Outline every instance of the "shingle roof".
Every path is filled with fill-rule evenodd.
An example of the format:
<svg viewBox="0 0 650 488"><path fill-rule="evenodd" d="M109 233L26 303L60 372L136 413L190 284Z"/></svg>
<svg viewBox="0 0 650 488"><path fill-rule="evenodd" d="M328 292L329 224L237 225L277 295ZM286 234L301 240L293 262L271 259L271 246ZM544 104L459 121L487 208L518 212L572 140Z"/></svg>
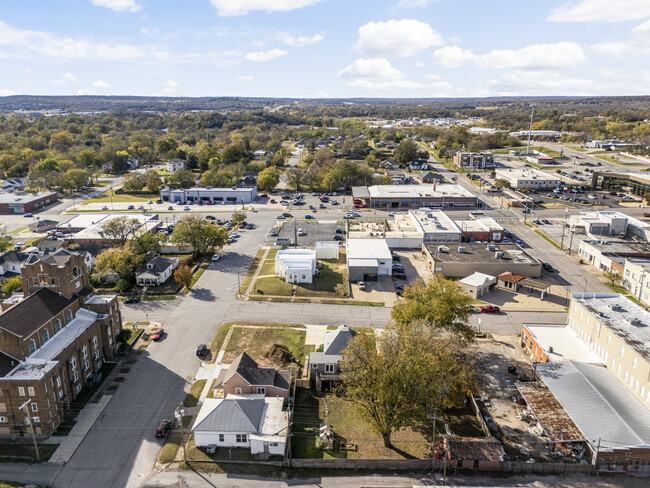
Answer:
<svg viewBox="0 0 650 488"><path fill-rule="evenodd" d="M328 331L326 334L324 344L324 354L329 355L339 355L347 346L350 340L359 333L342 324L334 331Z"/></svg>
<svg viewBox="0 0 650 488"><path fill-rule="evenodd" d="M225 373L220 384L226 384L229 379L238 373L249 385L258 386L271 386L288 390L289 387L290 371L279 371L274 368L260 368L256 362L245 352L238 356Z"/></svg>
<svg viewBox="0 0 650 488"><path fill-rule="evenodd" d="M148 273L156 275L160 275L176 262L176 259L165 258L161 257L156 257L146 263L142 266L136 271L136 275L143 273ZM151 269L148 266L153 265Z"/></svg>
<svg viewBox="0 0 650 488"><path fill-rule="evenodd" d="M264 397L246 398L241 397L237 398L215 399L206 399L192 429L194 431L239 432L257 433L259 429L261 419L265 404Z"/></svg>
<svg viewBox="0 0 650 488"><path fill-rule="evenodd" d="M35 256L37 257L36 261L30 260L30 264L34 262L40 261L47 264L58 266L63 266L70 260L71 256L75 255L77 254L66 249L61 248L52 253L44 254L40 256Z"/></svg>
<svg viewBox="0 0 650 488"><path fill-rule="evenodd" d="M13 333L23 337L28 336L38 329L47 321L64 310L78 298L75 297L67 298L46 288L41 288L0 315L0 327Z"/></svg>
<svg viewBox="0 0 650 488"><path fill-rule="evenodd" d="M6 263L10 263L19 264L26 260L29 256L25 253L14 251L8 251L0 255L0 264Z"/></svg>

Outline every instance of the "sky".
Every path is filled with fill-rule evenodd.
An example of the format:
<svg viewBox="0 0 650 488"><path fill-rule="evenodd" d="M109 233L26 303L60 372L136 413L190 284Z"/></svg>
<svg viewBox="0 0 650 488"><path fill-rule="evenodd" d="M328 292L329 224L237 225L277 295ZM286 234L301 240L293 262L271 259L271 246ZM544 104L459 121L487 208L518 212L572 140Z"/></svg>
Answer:
<svg viewBox="0 0 650 488"><path fill-rule="evenodd" d="M0 15L0 96L20 94L61 95L221 96L337 98L360 97L456 97L586 95L650 95L650 0L119 0L3 0Z"/></svg>

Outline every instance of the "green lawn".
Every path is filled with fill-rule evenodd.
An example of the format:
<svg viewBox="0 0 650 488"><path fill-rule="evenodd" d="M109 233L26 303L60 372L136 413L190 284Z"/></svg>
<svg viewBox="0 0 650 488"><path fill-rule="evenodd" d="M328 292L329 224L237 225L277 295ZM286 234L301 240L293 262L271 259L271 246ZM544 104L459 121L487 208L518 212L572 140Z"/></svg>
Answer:
<svg viewBox="0 0 650 488"><path fill-rule="evenodd" d="M194 382L191 387L183 403L185 407L193 407L197 405L202 390L206 384L206 380L202 379Z"/></svg>
<svg viewBox="0 0 650 488"><path fill-rule="evenodd" d="M275 260L268 260L267 258L262 266L259 273L260 276L274 275L275 271Z"/></svg>
<svg viewBox="0 0 650 488"><path fill-rule="evenodd" d="M297 296L309 296L333 298L343 298L349 296L347 275L345 267L345 256L337 260L322 260L321 275L313 276L313 283L309 284L300 284L296 285L296 292Z"/></svg>
<svg viewBox="0 0 650 488"><path fill-rule="evenodd" d="M271 365L262 354L263 349L271 344L278 344L286 346L290 351L301 368L303 367L305 358L309 353L314 351L314 347L305 345L306 330L298 330L288 327L283 327L281 323L274 327L252 328L236 327L233 331L228 344L226 345L223 363L228 364L244 351L261 364Z"/></svg>
<svg viewBox="0 0 650 488"><path fill-rule="evenodd" d="M111 203L109 202L117 203L146 202L150 200L155 201L159 199L160 195L157 193L151 193L143 192L136 194L125 194L117 193L113 192L112 198L110 191L81 202L82 205L86 205L90 203Z"/></svg>
<svg viewBox="0 0 650 488"><path fill-rule="evenodd" d="M293 288L293 285L286 282L278 277L272 277L260 278L256 280L252 291L254 294L265 295L290 296Z"/></svg>
<svg viewBox="0 0 650 488"><path fill-rule="evenodd" d="M569 149L580 152L586 152L587 150L587 149L577 146L565 146Z"/></svg>
<svg viewBox="0 0 650 488"><path fill-rule="evenodd" d="M257 253L246 275L242 281L239 291L240 294L244 294L249 286L253 276L258 267L261 260L263 256L265 251L264 249L260 249Z"/></svg>

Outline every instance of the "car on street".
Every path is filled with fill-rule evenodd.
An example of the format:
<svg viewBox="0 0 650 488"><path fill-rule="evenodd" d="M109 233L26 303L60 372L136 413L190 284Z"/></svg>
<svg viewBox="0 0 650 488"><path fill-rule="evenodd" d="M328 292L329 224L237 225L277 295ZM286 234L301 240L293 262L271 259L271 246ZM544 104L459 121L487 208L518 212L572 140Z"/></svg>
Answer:
<svg viewBox="0 0 650 488"><path fill-rule="evenodd" d="M271 233L270 231L269 236L274 237L278 236L278 232L275 230L271 230Z"/></svg>
<svg viewBox="0 0 650 488"><path fill-rule="evenodd" d="M155 341L160 341L164 335L165 333L164 328L159 328L153 333L152 338L152 340Z"/></svg>
<svg viewBox="0 0 650 488"><path fill-rule="evenodd" d="M308 208L311 210L316 210L316 207L314 205L310 205Z"/></svg>
<svg viewBox="0 0 650 488"><path fill-rule="evenodd" d="M139 297L129 297L124 300L125 305L126 304L133 304L141 302Z"/></svg>
<svg viewBox="0 0 650 488"><path fill-rule="evenodd" d="M333 236L333 240L337 241L341 241L343 240L343 236L340 234L336 234Z"/></svg>
<svg viewBox="0 0 650 488"><path fill-rule="evenodd" d="M281 214L281 215L276 216L276 219L281 220L286 219L286 217L285 216Z"/></svg>
<svg viewBox="0 0 650 488"><path fill-rule="evenodd" d="M546 271L550 273L551 273L555 271L551 264L549 263L542 263L542 268Z"/></svg>
<svg viewBox="0 0 650 488"><path fill-rule="evenodd" d="M347 214L343 216L343 219L347 219L347 220L356 218L352 215Z"/></svg>
<svg viewBox="0 0 650 488"><path fill-rule="evenodd" d="M24 217L31 218L33 217L33 214L31 213L27 213L23 215Z"/></svg>
<svg viewBox="0 0 650 488"><path fill-rule="evenodd" d="M280 202L280 204L284 206L288 206L289 204L288 202L283 200L283 201Z"/></svg>
<svg viewBox="0 0 650 488"><path fill-rule="evenodd" d="M155 436L158 438L163 438L167 436L172 427L172 421L168 419L163 419L160 423L157 429L156 428Z"/></svg>
<svg viewBox="0 0 650 488"><path fill-rule="evenodd" d="M206 344L201 344L197 346L196 355L198 357L202 359L208 355L209 351Z"/></svg>
<svg viewBox="0 0 650 488"><path fill-rule="evenodd" d="M489 305L484 305L486 306L481 306L479 309L481 313L499 313L501 309L497 306Z"/></svg>
<svg viewBox="0 0 650 488"><path fill-rule="evenodd" d="M307 214L306 216L305 214L305 219L310 220L315 218L311 215Z"/></svg>
<svg viewBox="0 0 650 488"><path fill-rule="evenodd" d="M133 205L128 205L127 208L127 210L131 210L135 209L135 206Z"/></svg>
<svg viewBox="0 0 650 488"><path fill-rule="evenodd" d="M395 212L390 212L388 215L392 217L396 216L398 214Z"/></svg>
<svg viewBox="0 0 650 488"><path fill-rule="evenodd" d="M644 212L643 217L648 218L650 218L650 213L645 213Z"/></svg>
<svg viewBox="0 0 650 488"><path fill-rule="evenodd" d="M360 290L365 291L366 289L366 283L363 281L359 281L358 286Z"/></svg>
<svg viewBox="0 0 650 488"><path fill-rule="evenodd" d="M191 209L187 206L186 206L182 209L185 211L189 211Z"/></svg>
<svg viewBox="0 0 650 488"><path fill-rule="evenodd" d="M274 199L271 199L269 203L274 204L278 202Z"/></svg>
<svg viewBox="0 0 650 488"><path fill-rule="evenodd" d="M143 210L144 208L144 206L143 205L139 205L137 208L140 210Z"/></svg>
<svg viewBox="0 0 650 488"><path fill-rule="evenodd" d="M218 254L214 254L211 259L212 262L215 262L219 260L221 256L217 253Z"/></svg>
<svg viewBox="0 0 650 488"><path fill-rule="evenodd" d="M104 205L103 207L102 205L102 210L108 210L108 206Z"/></svg>
<svg viewBox="0 0 650 488"><path fill-rule="evenodd" d="M319 209L324 209L328 208L323 204L320 204L319 207Z"/></svg>
<svg viewBox="0 0 650 488"><path fill-rule="evenodd" d="M148 202L147 200L147 204L151 205L152 203L153 205L153 201L149 200Z"/></svg>
<svg viewBox="0 0 650 488"><path fill-rule="evenodd" d="M167 210L169 211L173 211L174 209L174 207L172 206L168 206Z"/></svg>

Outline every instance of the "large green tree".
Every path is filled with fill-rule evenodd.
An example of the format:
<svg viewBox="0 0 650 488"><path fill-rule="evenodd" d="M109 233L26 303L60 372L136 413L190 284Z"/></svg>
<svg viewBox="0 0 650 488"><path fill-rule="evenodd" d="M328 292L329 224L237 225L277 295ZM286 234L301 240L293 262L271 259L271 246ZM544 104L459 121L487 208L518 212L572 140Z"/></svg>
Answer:
<svg viewBox="0 0 650 488"><path fill-rule="evenodd" d="M12 248L14 246L12 237L8 234L6 225L0 224L0 252L4 252Z"/></svg>
<svg viewBox="0 0 650 488"><path fill-rule="evenodd" d="M175 226L171 238L171 242L175 244L182 245L192 246L195 252L202 254L211 253L220 248L227 242L228 235L227 230L223 227L212 224L208 221L197 216L185 216Z"/></svg>
<svg viewBox="0 0 650 488"><path fill-rule="evenodd" d="M194 187L196 183L196 177L191 171L187 170L180 170L168 176L165 179L166 185L173 189L185 188L185 189Z"/></svg>
<svg viewBox="0 0 650 488"><path fill-rule="evenodd" d="M420 152L417 144L414 140L406 139L401 141L394 151L393 155L396 161L402 164L407 164L414 160L418 158Z"/></svg>
<svg viewBox="0 0 650 488"><path fill-rule="evenodd" d="M121 247L130 239L136 237L141 226L140 222L138 219L126 216L122 216L113 218L106 222L100 225L100 233L105 237L111 240L114 246Z"/></svg>
<svg viewBox="0 0 650 488"><path fill-rule="evenodd" d="M275 167L270 167L265 169L259 173L257 181L257 185L260 190L265 192L269 192L275 188L280 180L280 175Z"/></svg>

